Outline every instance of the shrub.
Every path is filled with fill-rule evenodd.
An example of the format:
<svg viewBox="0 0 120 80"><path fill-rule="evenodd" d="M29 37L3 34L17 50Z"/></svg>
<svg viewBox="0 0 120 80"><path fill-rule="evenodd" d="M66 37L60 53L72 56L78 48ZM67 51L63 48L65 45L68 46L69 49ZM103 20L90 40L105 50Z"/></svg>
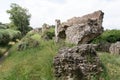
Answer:
<svg viewBox="0 0 120 80"><path fill-rule="evenodd" d="M17 50L26 50L26 49L39 46L40 42L40 35L37 33L29 33L18 43Z"/></svg>
<svg viewBox="0 0 120 80"><path fill-rule="evenodd" d="M10 41L15 41L16 39L20 39L21 37L21 33L18 31L13 30L9 29L0 29L0 44L6 44Z"/></svg>
<svg viewBox="0 0 120 80"><path fill-rule="evenodd" d="M106 42L113 43L119 41L120 41L120 30L107 30L105 31L99 36L93 40L92 39L92 43L97 43Z"/></svg>
<svg viewBox="0 0 120 80"><path fill-rule="evenodd" d="M51 28L47 30L42 33L42 38L46 40L48 40L53 39L53 38L55 35L54 28L52 26Z"/></svg>
<svg viewBox="0 0 120 80"><path fill-rule="evenodd" d="M2 24L0 24L0 29L7 29L9 27L5 24L0 23Z"/></svg>
<svg viewBox="0 0 120 80"><path fill-rule="evenodd" d="M25 41L24 39L22 43L21 41L18 45L17 51L18 50L26 50L26 49L39 46L39 41L36 40L31 38L27 38Z"/></svg>

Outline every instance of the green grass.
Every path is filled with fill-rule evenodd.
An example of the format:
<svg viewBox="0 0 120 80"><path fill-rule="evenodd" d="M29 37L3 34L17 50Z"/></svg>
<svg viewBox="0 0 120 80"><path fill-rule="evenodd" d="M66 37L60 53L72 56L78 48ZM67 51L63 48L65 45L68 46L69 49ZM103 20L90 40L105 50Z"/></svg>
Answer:
<svg viewBox="0 0 120 80"><path fill-rule="evenodd" d="M47 41L45 41L41 40L40 44L41 45L35 48L32 48L21 51L16 51L16 46L14 46L11 48L9 56L7 57L0 67L0 80L54 80L53 69L53 58L56 54L58 50L60 44L55 44L53 40ZM118 55L112 55L108 53L102 53L104 52L98 54L103 64L104 69L102 74L101 75L101 79L108 80L120 80L120 56ZM68 46L72 46L74 45L69 45L68 43ZM64 44L61 46L65 45L67 44ZM93 80L97 80L95 79L93 78Z"/></svg>
<svg viewBox="0 0 120 80"><path fill-rule="evenodd" d="M107 75L103 77L107 78L107 80L120 80L120 55L114 55L107 53L99 53L99 56L102 62L105 67L106 72L107 70L108 75ZM109 78L108 79L108 77L109 77Z"/></svg>
<svg viewBox="0 0 120 80"><path fill-rule="evenodd" d="M57 48L53 41L49 41L47 42L43 41L39 47L35 48L28 49L23 51L16 51L13 49L11 49L10 53L11 53L4 62L1 66L0 69L0 80L54 80L53 73L53 67L52 62L53 64L53 58L57 51ZM16 46L12 47L15 48L15 47Z"/></svg>
<svg viewBox="0 0 120 80"><path fill-rule="evenodd" d="M53 69L53 58L56 54L59 48L57 44L55 44L53 40L47 41L42 41L41 39L41 45L35 48L31 48L23 51L17 51L15 50L16 46L13 46L11 49L10 54L2 64L0 67L0 80L54 80ZM108 80L120 80L120 56L116 55L112 55L108 53L99 53L99 56L103 64L104 70L102 71L104 71L101 75L101 79ZM93 80L97 80L95 79L93 78ZM67 45L70 46L72 45Z"/></svg>

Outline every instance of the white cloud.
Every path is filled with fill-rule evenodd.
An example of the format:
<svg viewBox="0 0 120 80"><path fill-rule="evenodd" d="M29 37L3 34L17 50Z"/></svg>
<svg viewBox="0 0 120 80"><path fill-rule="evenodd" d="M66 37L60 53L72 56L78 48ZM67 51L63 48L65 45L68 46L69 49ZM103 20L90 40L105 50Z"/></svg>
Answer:
<svg viewBox="0 0 120 80"><path fill-rule="evenodd" d="M32 14L31 22L31 26L36 27L41 27L41 26L43 23L54 24L54 20L57 19L61 19L61 21L64 21L72 17L77 16L82 16L82 15L90 13L97 10L101 10L106 13L105 14L104 19L103 26L108 29L120 29L120 8L118 7L120 7L119 3L120 5L120 0L50 0L52 1L48 0L20 0L16 0L16 4L17 3L22 6L28 8L30 13ZM0 21L1 21L5 22L5 18L7 22L8 21L8 17L3 11L2 9L0 16ZM9 6L11 5L5 4L4 3L4 7ZM0 9L2 8L0 4ZM11 4L12 2L12 0L11 0ZM10 0L9 1L10 3ZM5 17L2 17L3 16Z"/></svg>

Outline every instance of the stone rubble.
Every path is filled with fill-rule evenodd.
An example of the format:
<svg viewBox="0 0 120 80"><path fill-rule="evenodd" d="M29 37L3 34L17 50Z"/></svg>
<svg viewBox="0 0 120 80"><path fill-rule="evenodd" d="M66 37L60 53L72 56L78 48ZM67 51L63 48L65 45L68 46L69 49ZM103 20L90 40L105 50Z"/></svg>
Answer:
<svg viewBox="0 0 120 80"><path fill-rule="evenodd" d="M109 52L112 54L120 54L120 42L117 42L112 44L111 45L109 49Z"/></svg>
<svg viewBox="0 0 120 80"><path fill-rule="evenodd" d="M65 48L60 49L58 53L54 59L54 65L56 80L89 80L91 79L91 75L97 75L101 73L102 71L101 62L99 58L96 53L95 48L94 50L93 45L89 44L81 44L83 45L72 47L74 48L63 47Z"/></svg>

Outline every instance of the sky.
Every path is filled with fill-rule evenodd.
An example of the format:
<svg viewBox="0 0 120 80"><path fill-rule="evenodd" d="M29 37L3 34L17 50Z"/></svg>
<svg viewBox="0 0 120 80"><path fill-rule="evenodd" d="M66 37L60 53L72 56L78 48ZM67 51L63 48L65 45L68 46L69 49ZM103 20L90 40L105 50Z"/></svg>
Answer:
<svg viewBox="0 0 120 80"><path fill-rule="evenodd" d="M12 3L16 3L21 6L28 9L32 16L31 17L30 24L33 28L37 28L42 26L42 24L46 23L51 25L53 24L54 26L55 22L55 19L60 19L62 23L63 22L73 17L79 17L89 13L91 13L98 10L102 10L104 12L103 27L106 29L120 29L120 0L0 0L0 22L4 23L8 23L10 22L9 18L9 14L6 13L6 10L10 9L10 4Z"/></svg>

